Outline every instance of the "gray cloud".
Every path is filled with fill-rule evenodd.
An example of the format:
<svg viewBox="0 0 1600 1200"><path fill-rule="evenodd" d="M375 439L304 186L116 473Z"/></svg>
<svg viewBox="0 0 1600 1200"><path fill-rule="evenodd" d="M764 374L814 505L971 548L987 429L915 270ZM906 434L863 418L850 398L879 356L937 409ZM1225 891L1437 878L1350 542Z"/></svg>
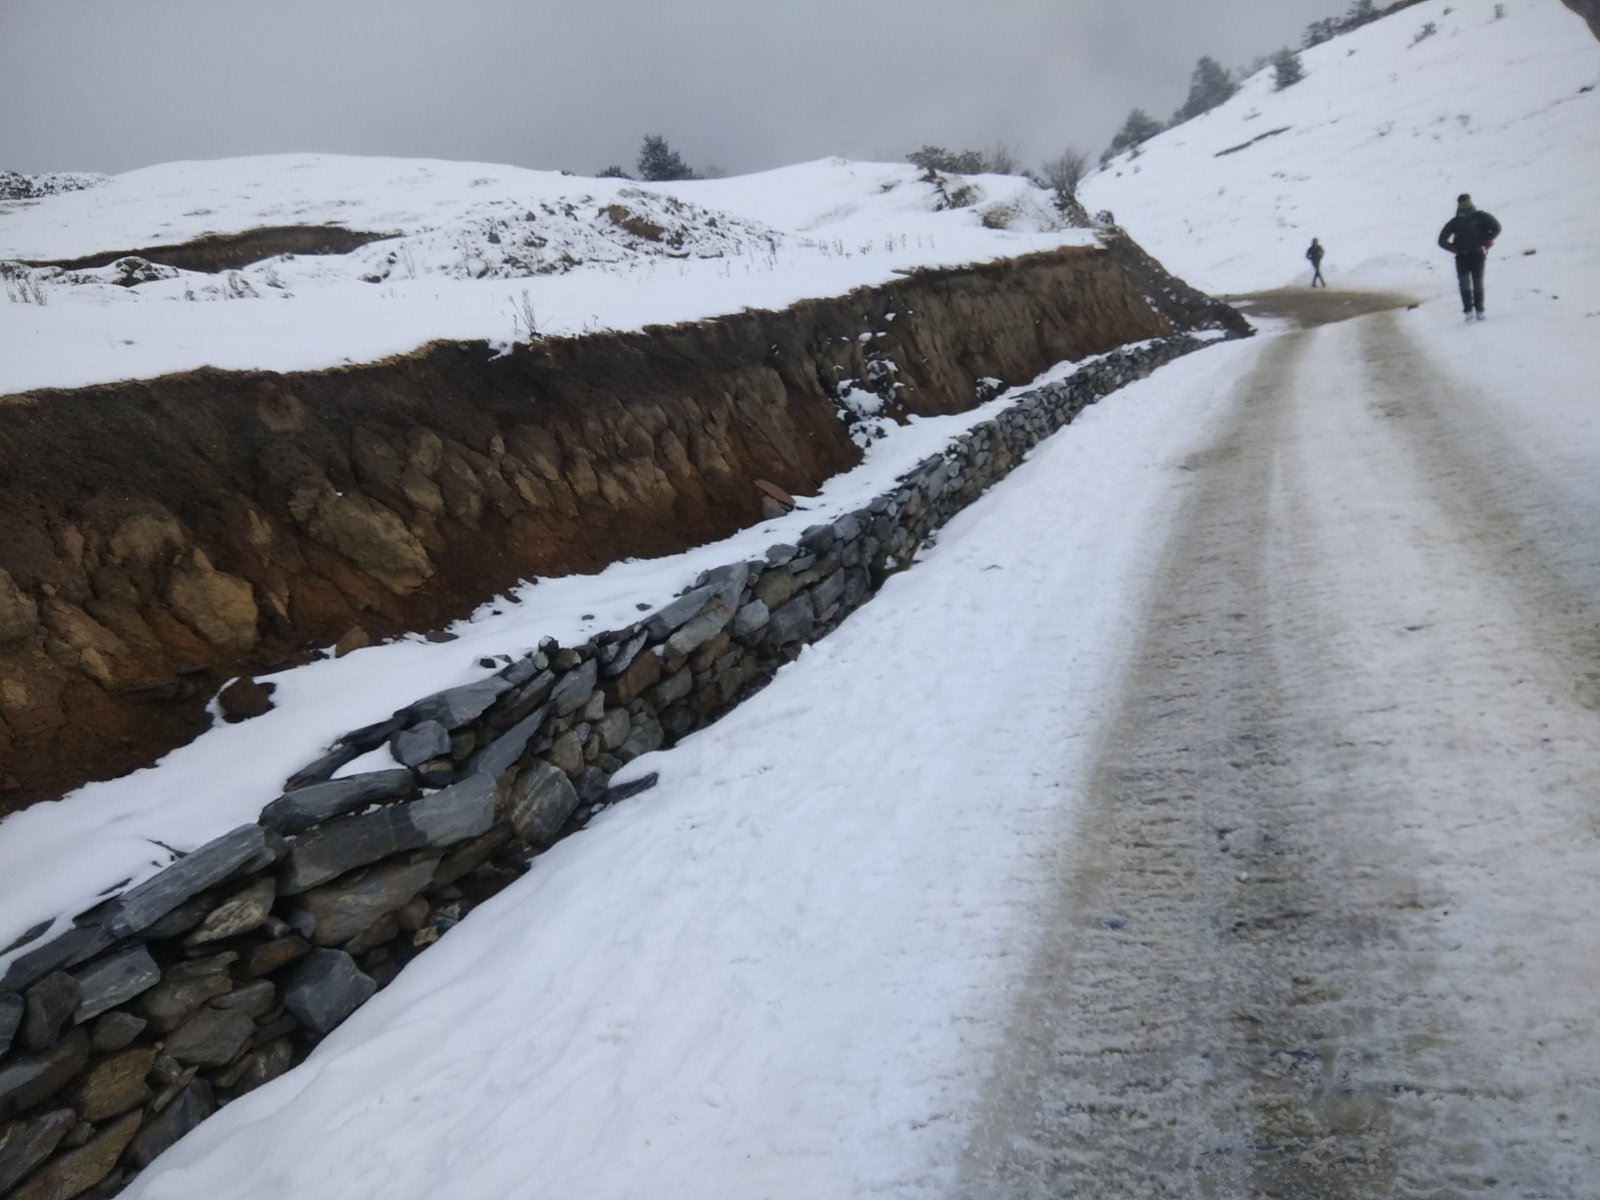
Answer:
<svg viewBox="0 0 1600 1200"><path fill-rule="evenodd" d="M1096 155L1136 104L1163 118L1183 101L1196 58L1205 53L1233 67L1297 41L1306 22L1343 11L1335 0L687 0L1 0L0 169L119 171L164 161L303 151L479 160L589 173L613 162L631 170L643 133L661 133L691 164L739 173L832 155L891 160L925 143L982 150L1004 141L1033 164L1070 144Z"/></svg>

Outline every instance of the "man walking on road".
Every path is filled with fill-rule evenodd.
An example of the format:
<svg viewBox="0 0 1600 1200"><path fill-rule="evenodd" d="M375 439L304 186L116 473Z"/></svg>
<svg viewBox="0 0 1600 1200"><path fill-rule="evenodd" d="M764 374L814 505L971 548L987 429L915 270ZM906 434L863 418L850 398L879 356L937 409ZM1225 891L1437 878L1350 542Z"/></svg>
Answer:
<svg viewBox="0 0 1600 1200"><path fill-rule="evenodd" d="M1319 285L1326 287L1326 283L1321 273L1320 264L1324 256L1324 250L1318 239L1314 237L1307 251L1305 257L1313 264L1314 273L1311 286L1315 287Z"/></svg>
<svg viewBox="0 0 1600 1200"><path fill-rule="evenodd" d="M1469 194L1459 195L1457 213L1441 230L1438 241L1440 247L1456 255L1456 269L1466 321L1484 320L1484 270L1487 251L1503 228L1493 216L1474 207Z"/></svg>

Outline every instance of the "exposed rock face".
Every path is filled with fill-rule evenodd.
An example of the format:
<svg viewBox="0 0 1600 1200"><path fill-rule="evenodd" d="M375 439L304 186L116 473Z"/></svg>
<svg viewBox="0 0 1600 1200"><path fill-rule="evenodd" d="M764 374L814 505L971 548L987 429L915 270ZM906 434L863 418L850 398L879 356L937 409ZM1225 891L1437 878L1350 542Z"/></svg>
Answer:
<svg viewBox="0 0 1600 1200"><path fill-rule="evenodd" d="M1126 242L1108 248L1077 248L958 271L925 272L897 284L774 313L752 312L689 326L543 343L497 359L483 344L440 344L386 363L308 374L200 372L74 391L0 398L0 504L9 517L0 563L0 814L92 778L137 767L205 728L204 700L228 677L300 659L358 629L374 637L439 625L526 576L595 569L621 556L662 554L716 538L762 517L755 478L803 492L860 456L834 406L841 384L878 389L899 413L944 413L971 407L976 379L1027 380L1051 363L1236 315L1183 288ZM720 616L685 637L714 635Z"/></svg>

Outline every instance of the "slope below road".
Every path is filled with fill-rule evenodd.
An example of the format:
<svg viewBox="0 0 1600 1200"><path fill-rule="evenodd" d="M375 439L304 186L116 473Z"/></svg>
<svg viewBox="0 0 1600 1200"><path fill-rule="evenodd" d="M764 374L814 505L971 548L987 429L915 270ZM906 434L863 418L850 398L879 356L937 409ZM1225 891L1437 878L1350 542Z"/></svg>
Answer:
<svg viewBox="0 0 1600 1200"><path fill-rule="evenodd" d="M1276 338L1240 390L1220 437L1186 464L1198 483L1171 537L1122 698L1085 783L1086 806L1061 858L1060 892L978 1134L969 1148L963 1196L1406 1197L1566 1197L1589 1193L1600 1142L1599 933L1580 918L1600 905L1600 860L1592 800L1600 780L1594 556L1537 470L1500 439L1490 406L1433 367L1393 313Z"/></svg>

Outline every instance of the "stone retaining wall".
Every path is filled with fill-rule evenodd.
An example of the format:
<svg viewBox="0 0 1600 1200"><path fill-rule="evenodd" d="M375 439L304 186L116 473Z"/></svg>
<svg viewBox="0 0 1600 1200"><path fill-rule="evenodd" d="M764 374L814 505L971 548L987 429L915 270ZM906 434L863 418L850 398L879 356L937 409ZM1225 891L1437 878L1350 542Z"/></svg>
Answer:
<svg viewBox="0 0 1600 1200"><path fill-rule="evenodd" d="M919 465L870 505L769 549L763 559L723 565L635 624L569 648L549 642L476 682L418 700L383 722L344 734L323 757L296 773L258 819L176 859L163 872L77 916L73 929L23 952L0 977L0 1197L36 1200L109 1195L217 1107L281 1074L474 906L525 872L530 858L653 778L620 789L609 782L623 764L707 725L870 598L888 575L907 565L928 535L1008 473L1027 451L1095 400L1206 342L1184 335L1106 356L1065 381L1033 391ZM396 767L335 779L340 767L387 742Z"/></svg>

